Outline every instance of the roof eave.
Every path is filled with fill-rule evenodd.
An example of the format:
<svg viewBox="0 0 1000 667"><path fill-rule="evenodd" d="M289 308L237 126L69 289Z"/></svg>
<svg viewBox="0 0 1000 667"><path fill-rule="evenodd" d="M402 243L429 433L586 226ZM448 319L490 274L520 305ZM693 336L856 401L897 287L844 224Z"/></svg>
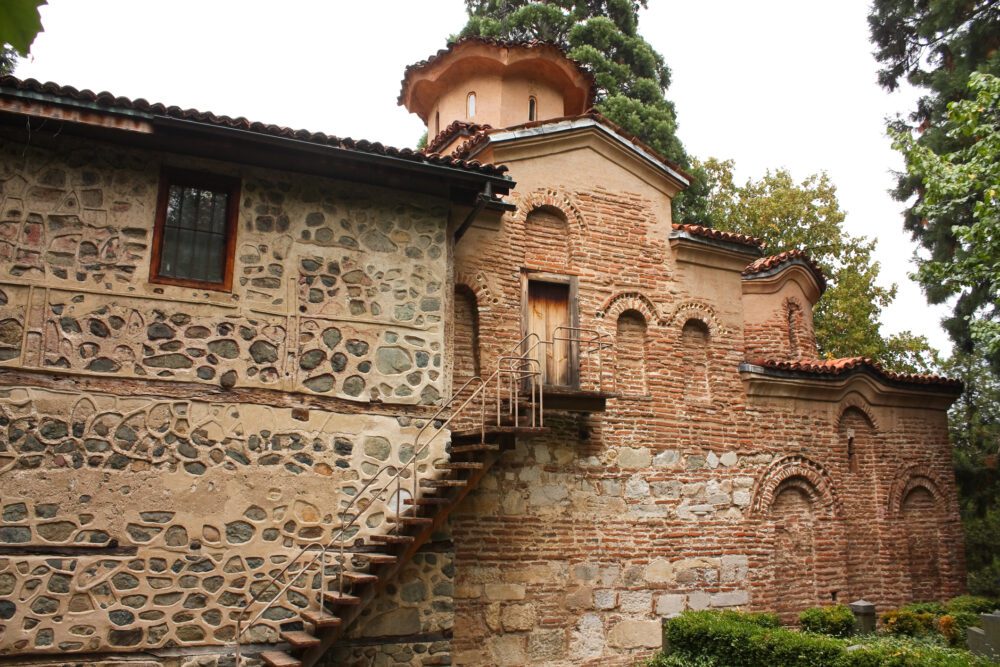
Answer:
<svg viewBox="0 0 1000 667"><path fill-rule="evenodd" d="M536 126L490 131L487 140L475 146L467 157L471 158L483 151L490 144L498 144L522 139L563 134L588 129L594 129L602 133L636 155L645 162L661 172L674 182L681 189L689 187L691 182L688 177L656 156L630 141L607 126L588 116L574 119L565 119L550 123L542 123Z"/></svg>

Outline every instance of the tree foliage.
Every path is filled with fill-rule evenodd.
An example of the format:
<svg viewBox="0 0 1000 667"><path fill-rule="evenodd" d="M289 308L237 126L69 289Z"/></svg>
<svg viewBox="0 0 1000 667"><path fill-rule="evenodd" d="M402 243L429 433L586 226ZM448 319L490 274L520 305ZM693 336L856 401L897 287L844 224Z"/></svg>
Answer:
<svg viewBox="0 0 1000 667"><path fill-rule="evenodd" d="M46 4L48 0L3 0L0 4L0 46L4 47L5 54L8 48L23 56L27 55L30 46L37 34L42 30L41 19L38 9L41 5Z"/></svg>
<svg viewBox="0 0 1000 667"><path fill-rule="evenodd" d="M972 75L969 86L974 97L951 103L944 126L946 135L958 148L954 151L938 153L922 143L909 132L898 130L893 133L895 147L905 155L907 172L920 179L923 186L922 197L913 210L930 226L945 224L959 216L966 218L966 223L951 230L954 240L946 258L937 253L928 258L919 258L918 277L922 284L946 295L959 295L960 308L956 314L963 317L962 326L968 329L971 340L1000 368L1000 160L1000 77L977 73Z"/></svg>
<svg viewBox="0 0 1000 667"><path fill-rule="evenodd" d="M875 55L880 63L879 83L889 90L895 90L903 80L924 90L908 123L901 119L892 124L896 133L917 128L921 130L919 145L939 155L953 152L965 145L968 139L949 132L947 117L948 103L971 97L966 83L976 71L1000 75L1000 4L993 0L874 0L868 19L872 40L876 47ZM900 177L895 193L896 199L913 203L905 215L905 226L936 262L949 262L958 243L956 230L972 224L975 201L969 200L931 221L918 210L926 185L919 174L909 169ZM955 342L966 353L973 345L968 316L988 303L989 294L976 290L966 290L954 300L954 314L943 323ZM956 293L945 286L924 282L924 289L931 303L942 303L952 299Z"/></svg>
<svg viewBox="0 0 1000 667"><path fill-rule="evenodd" d="M12 74L17 63L18 57L17 53L12 47L4 45L0 45L0 76L10 74Z"/></svg>
<svg viewBox="0 0 1000 667"><path fill-rule="evenodd" d="M638 137L658 152L687 170L694 170L694 184L675 200L675 219L707 225L704 179L693 166L678 136L675 107L664 95L670 83L670 71L663 58L638 32L638 10L646 5L646 0L466 0L469 21L459 35L521 40L535 39L555 43L565 49L570 57L586 65L594 74L597 86L595 108L626 131Z"/></svg>
<svg viewBox="0 0 1000 667"><path fill-rule="evenodd" d="M813 175L798 183L787 170L768 171L759 181L751 179L740 185L734 181L734 162L709 159L701 165L709 186L707 213L714 226L720 229L751 235L763 239L770 254L797 248L805 249L822 268L828 280L828 287L813 313L819 352L826 357L866 356L878 359L888 367L908 371L930 371L937 366L937 358L924 337L905 332L885 338L879 332L880 315L896 296L896 285L885 287L878 284L880 265L872 259L875 241L848 234L843 227L844 215L836 195L836 189L826 174Z"/></svg>
<svg viewBox="0 0 1000 667"><path fill-rule="evenodd" d="M1000 597L1000 470L997 463L1000 452L1000 378L993 371L982 355L959 352L946 362L945 372L965 382L965 390L952 407L949 416L951 439L954 445L955 470L959 493L960 509L964 529L969 591L974 594Z"/></svg>

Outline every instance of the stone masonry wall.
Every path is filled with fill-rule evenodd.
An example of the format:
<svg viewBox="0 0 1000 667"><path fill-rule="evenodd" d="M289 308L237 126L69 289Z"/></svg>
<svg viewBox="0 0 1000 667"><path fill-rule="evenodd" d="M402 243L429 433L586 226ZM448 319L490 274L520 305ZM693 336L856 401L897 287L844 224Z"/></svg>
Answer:
<svg viewBox="0 0 1000 667"><path fill-rule="evenodd" d="M232 642L239 608L305 544L328 542L360 488L382 469L396 470L414 458L414 435L445 390L444 315L452 307L445 244L446 202L310 177L208 162L185 163L184 167L241 177L241 193L233 290L225 293L148 283L151 240L160 168L171 157L36 135L28 147L12 136L0 138L0 644L0 655L176 649ZM295 586L246 636L251 641L275 641L278 625L306 606L316 607L317 577L297 576ZM385 529L385 501L364 503L356 536ZM439 439L417 464L424 472L444 451Z"/></svg>

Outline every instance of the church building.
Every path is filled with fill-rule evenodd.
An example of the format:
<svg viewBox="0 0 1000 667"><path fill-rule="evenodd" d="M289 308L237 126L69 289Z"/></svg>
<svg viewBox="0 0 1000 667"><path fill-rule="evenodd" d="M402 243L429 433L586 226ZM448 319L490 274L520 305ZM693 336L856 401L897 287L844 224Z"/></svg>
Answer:
<svg viewBox="0 0 1000 667"><path fill-rule="evenodd" d="M0 78L0 661L7 664L163 665L173 667L634 665L660 648L662 619L689 609L775 610L789 624L807 607L867 599L880 609L958 595L964 588L964 560L946 412L963 387L949 378L893 373L868 358L819 358L812 317L827 280L806 249L770 254L759 240L674 220L671 202L692 183L685 171L593 110L596 83L588 71L549 43L463 39L405 70L398 102L428 126L427 147L415 151L10 77Z"/></svg>

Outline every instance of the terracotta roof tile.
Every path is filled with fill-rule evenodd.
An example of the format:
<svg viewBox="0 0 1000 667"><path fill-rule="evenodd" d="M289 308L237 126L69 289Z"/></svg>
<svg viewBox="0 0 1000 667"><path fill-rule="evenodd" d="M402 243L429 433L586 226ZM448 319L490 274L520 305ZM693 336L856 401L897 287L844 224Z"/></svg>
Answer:
<svg viewBox="0 0 1000 667"><path fill-rule="evenodd" d="M439 50L434 54L427 58L410 65L405 68L397 103L402 105L409 83L410 75L414 72L429 66L441 58L449 54L457 47L466 43L474 42L506 48L548 49L554 50L571 63L586 77L590 84L589 100L586 106L592 105L597 93L596 79L590 69L582 63L569 57L564 49L553 43L537 40L508 40L475 36L467 36L448 42L445 48Z"/></svg>
<svg viewBox="0 0 1000 667"><path fill-rule="evenodd" d="M751 236L718 230L717 229L691 224L673 224L672 227L675 231L681 231L696 236L753 247L759 249L764 247L764 242L760 239Z"/></svg>
<svg viewBox="0 0 1000 667"><path fill-rule="evenodd" d="M298 140L357 152L387 156L416 162L443 166L495 176L501 175L507 171L507 167L459 159L455 157L424 153L408 148L401 149L362 139L343 138L316 132L251 121L243 117L234 118L202 111L149 102L143 98L133 99L115 96L107 92L96 93L50 82L42 83L34 79L22 80L12 76L1 76L0 81L0 95L5 89L46 95L78 103L93 104L111 111L117 110L134 111L221 127L244 130L253 133Z"/></svg>
<svg viewBox="0 0 1000 667"><path fill-rule="evenodd" d="M773 270L787 264L800 263L810 270L816 279L822 294L827 289L827 280L821 268L806 252L799 249L792 249L773 255L755 260L743 270L742 275L751 276Z"/></svg>
<svg viewBox="0 0 1000 667"><path fill-rule="evenodd" d="M453 139L457 135L472 136L483 130L491 130L492 126L485 124L479 124L467 122L459 120L455 120L449 125L438 133L435 137L428 142L424 152L429 154L436 153ZM459 156L453 151L450 156L458 158Z"/></svg>
<svg viewBox="0 0 1000 667"><path fill-rule="evenodd" d="M877 361L866 357L849 357L826 360L785 361L766 359L749 362L767 369L812 375L835 376L845 375L858 370L869 370L887 380L908 384L931 385L962 390L963 385L961 381L947 377L929 374L898 373L884 369Z"/></svg>

